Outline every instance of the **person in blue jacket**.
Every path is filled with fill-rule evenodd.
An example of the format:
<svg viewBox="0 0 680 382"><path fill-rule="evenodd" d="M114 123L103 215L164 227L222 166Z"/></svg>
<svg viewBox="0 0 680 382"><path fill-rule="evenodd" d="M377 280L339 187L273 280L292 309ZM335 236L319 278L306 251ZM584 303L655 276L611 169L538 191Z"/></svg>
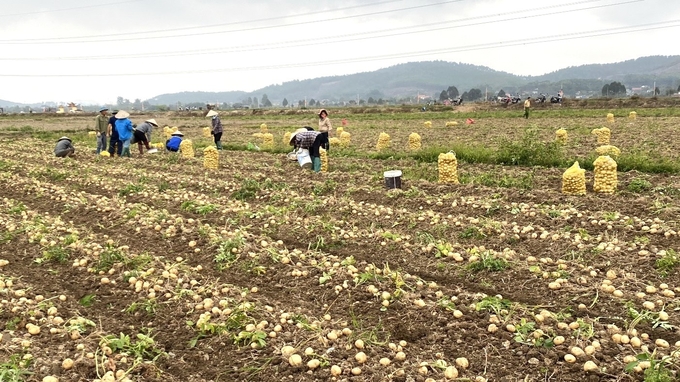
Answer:
<svg viewBox="0 0 680 382"><path fill-rule="evenodd" d="M172 134L171 138L166 141L166 149L169 151L174 152L178 152L184 135L181 131L176 131Z"/></svg>
<svg viewBox="0 0 680 382"><path fill-rule="evenodd" d="M134 128L132 122L127 118L131 115L129 113L123 110L119 110L119 111L116 115L116 128L119 137L119 141L122 142L122 157L131 157L130 149L131 139L133 135Z"/></svg>

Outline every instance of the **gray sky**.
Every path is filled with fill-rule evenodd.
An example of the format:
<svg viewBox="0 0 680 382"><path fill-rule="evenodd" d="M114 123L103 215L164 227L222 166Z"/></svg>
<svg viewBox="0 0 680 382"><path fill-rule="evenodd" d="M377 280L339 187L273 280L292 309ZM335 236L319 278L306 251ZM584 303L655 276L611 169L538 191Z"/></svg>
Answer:
<svg viewBox="0 0 680 382"><path fill-rule="evenodd" d="M520 75L538 75L575 65L615 62L650 55L680 55L680 45L672 41L680 29L680 0L553 0L531 1L507 0L288 0L248 0L239 2L219 0L0 0L0 99L28 103L48 101L94 103L115 102L116 97L147 99L160 94L183 91L252 91L268 85L287 81L371 71L404 62L438 60L476 64Z"/></svg>

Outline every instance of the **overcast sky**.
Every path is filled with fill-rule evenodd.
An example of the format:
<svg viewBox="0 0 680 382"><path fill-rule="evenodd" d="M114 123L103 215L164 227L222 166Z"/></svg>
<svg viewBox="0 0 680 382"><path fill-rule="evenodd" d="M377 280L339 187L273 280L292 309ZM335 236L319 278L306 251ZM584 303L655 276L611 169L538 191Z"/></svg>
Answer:
<svg viewBox="0 0 680 382"><path fill-rule="evenodd" d="M648 55L679 55L680 45L675 41L680 29L680 0L550 0L532 1L510 0L248 0L241 1L209 0L0 0L0 99L24 103L45 102L114 103L117 97L147 99L160 94L183 91L252 91L268 85L287 81L371 71L405 62L437 60L475 64L520 75L538 75L575 65L616 62Z"/></svg>

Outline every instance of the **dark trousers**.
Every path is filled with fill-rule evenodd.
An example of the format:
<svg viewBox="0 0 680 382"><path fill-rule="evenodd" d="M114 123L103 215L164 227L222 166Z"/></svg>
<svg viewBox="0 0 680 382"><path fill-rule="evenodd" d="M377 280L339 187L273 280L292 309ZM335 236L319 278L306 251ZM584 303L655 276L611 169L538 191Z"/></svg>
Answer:
<svg viewBox="0 0 680 382"><path fill-rule="evenodd" d="M320 148L321 148L324 141L323 134L318 134L315 139L313 143L309 149L310 156L313 157L320 157ZM327 138L326 141L327 143Z"/></svg>
<svg viewBox="0 0 680 382"><path fill-rule="evenodd" d="M217 133L216 133L212 136L214 136L214 140L215 144L216 144L221 141L221 138L223 133L221 132Z"/></svg>
<svg viewBox="0 0 680 382"><path fill-rule="evenodd" d="M321 147L323 148L327 151L329 151L330 146L329 141L328 132L321 132L319 135L320 138L321 136Z"/></svg>
<svg viewBox="0 0 680 382"><path fill-rule="evenodd" d="M111 157L112 156L114 155L114 147L118 156L120 157L122 153L122 143L119 139L119 137L118 133L114 128L110 137L110 139L108 151Z"/></svg>

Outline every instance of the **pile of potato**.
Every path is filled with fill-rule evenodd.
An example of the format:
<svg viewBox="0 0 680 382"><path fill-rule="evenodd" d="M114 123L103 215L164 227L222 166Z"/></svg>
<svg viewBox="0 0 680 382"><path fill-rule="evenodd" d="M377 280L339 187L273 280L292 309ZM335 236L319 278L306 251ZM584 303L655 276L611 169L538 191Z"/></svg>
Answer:
<svg viewBox="0 0 680 382"><path fill-rule="evenodd" d="M562 180L562 193L569 195L586 195L586 190L585 169L581 169L577 160L573 165L564 172Z"/></svg>
<svg viewBox="0 0 680 382"><path fill-rule="evenodd" d="M438 161L439 183L459 184L458 174L457 167L457 159L454 152L450 152L446 153L440 153L438 157Z"/></svg>
<svg viewBox="0 0 680 382"><path fill-rule="evenodd" d="M566 144L567 142L568 135L566 130L561 128L556 131L556 141L561 144Z"/></svg>
<svg viewBox="0 0 680 382"><path fill-rule="evenodd" d="M617 187L618 182L617 179L617 164L610 156L599 156L594 162L594 178L593 191L601 193L614 193Z"/></svg>
<svg viewBox="0 0 680 382"><path fill-rule="evenodd" d="M188 139L184 139L180 144L180 151L183 158L194 158L195 156L193 145L192 141Z"/></svg>
<svg viewBox="0 0 680 382"><path fill-rule="evenodd" d="M593 129L591 132L592 134L597 136L597 143L600 145L610 145L611 131L610 129L606 127L601 127L603 128Z"/></svg>
<svg viewBox="0 0 680 382"><path fill-rule="evenodd" d="M343 131L340 135L340 147L345 148L349 147L351 142L351 135L349 132L345 131Z"/></svg>
<svg viewBox="0 0 680 382"><path fill-rule="evenodd" d="M415 133L411 133L409 136L408 141L409 149L413 151L415 151L420 150L421 146L421 137L419 134Z"/></svg>
<svg viewBox="0 0 680 382"><path fill-rule="evenodd" d="M391 144L390 137L387 133L383 132L379 135L378 141L376 145L376 149L379 151L389 148Z"/></svg>
<svg viewBox="0 0 680 382"><path fill-rule="evenodd" d="M203 164L206 169L217 169L219 166L219 153L215 146L209 146L203 150L204 156L203 160Z"/></svg>
<svg viewBox="0 0 680 382"><path fill-rule="evenodd" d="M328 167L329 169L328 162L328 157L327 152L325 149L321 148L320 151L321 171L322 172L328 172Z"/></svg>

